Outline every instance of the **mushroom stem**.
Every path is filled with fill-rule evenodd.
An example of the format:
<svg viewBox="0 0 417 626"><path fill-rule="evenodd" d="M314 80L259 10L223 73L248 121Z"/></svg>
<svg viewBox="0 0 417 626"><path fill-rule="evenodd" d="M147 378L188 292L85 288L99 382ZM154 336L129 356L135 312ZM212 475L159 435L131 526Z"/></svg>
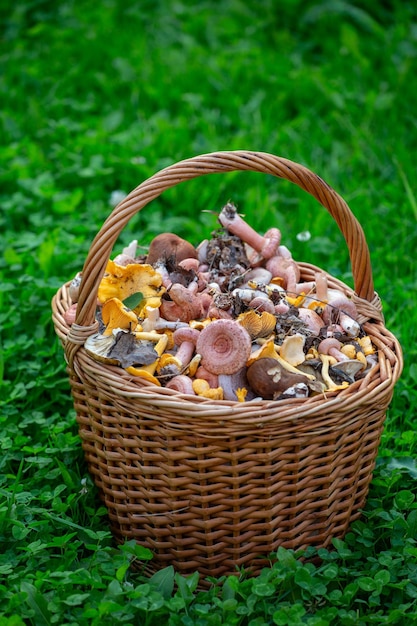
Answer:
<svg viewBox="0 0 417 626"><path fill-rule="evenodd" d="M318 352L322 354L326 354L335 358L338 362L345 361L349 360L349 357L340 350L342 343L335 338L327 338L320 342L318 346Z"/></svg>
<svg viewBox="0 0 417 626"><path fill-rule="evenodd" d="M272 257L276 252L281 240L281 234L279 230L275 228L270 228L264 236L260 235L246 222L242 218L237 212L236 207L231 203L227 203L222 209L218 217L219 222L230 232L238 237L245 243L251 247L263 257L268 258Z"/></svg>
<svg viewBox="0 0 417 626"><path fill-rule="evenodd" d="M191 360L195 350L196 343L200 335L200 331L187 327L189 328L180 328L175 331L173 335L174 342L178 347L177 351L175 356L181 363L184 368Z"/></svg>
<svg viewBox="0 0 417 626"><path fill-rule="evenodd" d="M133 240L129 245L123 248L122 253L119 254L112 260L119 265L123 265L124 266L130 264L135 263L135 257L137 253L137 240Z"/></svg>
<svg viewBox="0 0 417 626"><path fill-rule="evenodd" d="M171 330L175 331L179 328L187 327L188 329L188 324L186 322L182 322L178 320L167 320L161 317L159 309L156 307L146 307L145 310L146 317L141 323L143 331L147 332L161 330Z"/></svg>
<svg viewBox="0 0 417 626"><path fill-rule="evenodd" d="M330 357L325 354L321 354L320 357L322 364L321 375L323 380L327 387L327 391L335 391L345 389L349 384L346 380L340 385L335 384L333 380L330 377L329 373Z"/></svg>
<svg viewBox="0 0 417 626"><path fill-rule="evenodd" d="M323 272L317 272L315 275L315 285L316 297L319 301L324 303L327 302L328 294L328 286L327 275Z"/></svg>
<svg viewBox="0 0 417 626"><path fill-rule="evenodd" d="M306 377L311 380L314 380L315 378L314 376L300 371L289 363L279 355L277 354L276 360L277 358L277 360L283 368L295 374L299 374Z"/></svg>
<svg viewBox="0 0 417 626"><path fill-rule="evenodd" d="M218 378L218 384L223 390L224 399L227 400L234 401L239 400L238 391L240 389L246 389L245 399L248 393L247 386L248 383L246 375L246 367L243 367L235 373L230 375L224 374L220 374ZM254 394L249 394L249 400L253 395Z"/></svg>

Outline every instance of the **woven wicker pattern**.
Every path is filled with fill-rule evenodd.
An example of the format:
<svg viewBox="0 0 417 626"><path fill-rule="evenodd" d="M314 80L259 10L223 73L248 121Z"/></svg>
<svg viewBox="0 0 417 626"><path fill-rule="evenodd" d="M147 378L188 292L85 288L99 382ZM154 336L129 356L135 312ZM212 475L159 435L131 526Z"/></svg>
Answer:
<svg viewBox="0 0 417 626"><path fill-rule="evenodd" d="M276 547L303 548L311 545L328 546L333 537L342 537L365 503L378 449L386 411L402 367L402 351L395 337L385 328L378 296L374 293L368 248L361 228L344 201L325 182L304 167L272 155L240 151L199 156L166 168L137 187L111 214L93 242L84 269L76 323L70 330L62 316L71 304L66 284L58 291L52 303L55 329L65 348L78 424L88 466L108 511L112 530L117 539L133 538L155 552L149 571L171 564L184 574L199 570L203 576L233 573L241 565L256 573ZM97 290L115 241L128 219L167 188L202 174L251 169L291 180L317 198L332 215L342 231L350 253L355 291L328 274L329 286L354 297L364 328L378 349L378 364L367 376L343 390L299 400L271 401L263 400L240 403L209 400L158 387L126 373L123 369L95 362L82 347L85 338L97 330L94 319ZM318 267L300 262L302 280L313 280Z"/></svg>

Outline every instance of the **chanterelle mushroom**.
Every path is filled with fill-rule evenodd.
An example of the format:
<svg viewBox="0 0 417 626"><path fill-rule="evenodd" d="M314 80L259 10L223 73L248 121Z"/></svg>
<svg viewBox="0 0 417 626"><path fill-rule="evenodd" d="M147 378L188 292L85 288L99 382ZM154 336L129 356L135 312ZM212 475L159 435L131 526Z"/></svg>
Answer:
<svg viewBox="0 0 417 626"><path fill-rule="evenodd" d="M108 300L112 298L117 298L122 301L134 294L141 293L143 298L138 306L134 309L135 313L139 314L142 308L146 306L158 307L160 304L160 297L164 293L165 289L162 284L162 277L150 264L129 264L125 266L118 265L111 260L109 260L106 268L106 272L99 286L98 293L99 302L103 304Z"/></svg>
<svg viewBox="0 0 417 626"><path fill-rule="evenodd" d="M291 365L296 366L304 362L305 358L305 354L303 349L305 344L305 336L297 333L293 335L288 335L284 340L281 347L280 352L280 356L284 359Z"/></svg>
<svg viewBox="0 0 417 626"><path fill-rule="evenodd" d="M104 303L102 309L102 320L106 327L105 331L102 333L105 335L111 335L113 331L117 328L125 330L134 330L138 323L138 319L135 313L131 310L123 305L122 301L117 298L112 298Z"/></svg>

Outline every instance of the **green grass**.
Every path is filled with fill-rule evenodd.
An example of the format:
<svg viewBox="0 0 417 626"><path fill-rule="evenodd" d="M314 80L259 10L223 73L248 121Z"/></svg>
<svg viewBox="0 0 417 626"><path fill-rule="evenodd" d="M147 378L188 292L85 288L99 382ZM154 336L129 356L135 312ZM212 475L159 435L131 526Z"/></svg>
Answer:
<svg viewBox="0 0 417 626"><path fill-rule="evenodd" d="M415 189L417 12L413 2L267 0L261 3L250 0L152 0L117 2L20 0L0 9L2 32L0 59L1 142L0 156L0 626L103 624L238 625L417 624L417 437L416 294L417 205ZM255 579L233 578L213 582L212 590L197 592L197 576L186 579L168 569L150 579L128 569L131 558L148 559L149 553L129 543L122 548L115 547L81 453L62 352L51 324L50 301L57 288L81 269L91 241L109 212L111 195L116 189L127 192L164 165L207 151L246 149L268 151L302 163L319 174L346 199L363 226L371 252L376 289L383 300L387 326L404 346L405 368L388 413L377 465L364 515L332 552L320 551L320 566L293 558L293 553L280 549L277 562ZM119 247L134 237L145 245L162 229L172 230L198 244L214 227L213 211L231 197L259 231L278 224L295 258L317 264L352 285L347 249L333 221L316 202L291 185L259 174L238 174L200 178L170 190L133 220L121 235ZM296 235L307 229L312 237L304 243Z"/></svg>

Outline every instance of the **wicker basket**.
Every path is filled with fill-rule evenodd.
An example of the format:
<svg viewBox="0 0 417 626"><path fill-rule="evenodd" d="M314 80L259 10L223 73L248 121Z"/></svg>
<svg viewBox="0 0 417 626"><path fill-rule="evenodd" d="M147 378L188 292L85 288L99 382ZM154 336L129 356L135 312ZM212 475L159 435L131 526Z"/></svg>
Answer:
<svg viewBox="0 0 417 626"><path fill-rule="evenodd" d="M93 241L84 268L76 321L70 329L62 317L71 303L67 283L55 295L52 306L55 329L65 349L79 430L89 469L108 511L112 530L117 540L134 539L154 552L150 572L170 564L184 574L198 570L203 577L230 574L243 567L257 573L278 546L301 549L311 545L328 547L333 537L343 537L352 521L359 517L368 492L387 408L402 367L401 347L395 337L385 328L379 298L374 292L369 253L363 231L343 199L318 176L296 163L263 152L235 151L202 155L167 167L138 186L113 211ZM275 401L257 400L245 403L213 401L156 386L131 375L119 367L98 363L82 348L86 338L98 330L95 315L97 290L117 237L130 218L163 191L179 183L205 174L244 170L270 174L291 181L315 197L335 219L348 245L356 291L328 274L329 286L353 297L360 315L359 321L378 349L378 365L365 377L341 391L300 399ZM299 262L302 280L313 280L318 267Z"/></svg>

